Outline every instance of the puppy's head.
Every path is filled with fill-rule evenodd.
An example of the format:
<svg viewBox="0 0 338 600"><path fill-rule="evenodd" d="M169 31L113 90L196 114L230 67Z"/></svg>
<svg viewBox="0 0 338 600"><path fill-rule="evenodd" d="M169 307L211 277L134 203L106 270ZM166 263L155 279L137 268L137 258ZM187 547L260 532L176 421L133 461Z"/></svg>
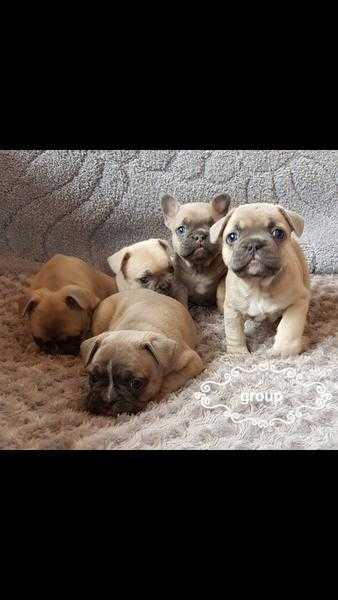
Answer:
<svg viewBox="0 0 338 600"><path fill-rule="evenodd" d="M220 245L210 243L209 231L213 224L226 215L231 200L227 194L219 194L210 203L196 202L181 205L173 196L165 195L161 197L161 204L165 223L172 234L172 243L176 253L190 264L193 265L209 264L214 256L220 252Z"/></svg>
<svg viewBox="0 0 338 600"><path fill-rule="evenodd" d="M137 288L146 288L175 298L177 285L175 282L174 269L171 258L169 244L165 240L159 239L149 239L124 248L119 251L107 259L110 266L116 277L116 281L119 291L126 289Z"/></svg>
<svg viewBox="0 0 338 600"><path fill-rule="evenodd" d="M294 212L274 204L263 203L242 205L232 210L221 220L211 228L210 237L212 242L217 243L222 235L223 240L222 255L224 261L228 268L241 278L264 278L274 276L288 260L290 245L291 231L295 232L298 237L302 234L304 225L303 218Z"/></svg>
<svg viewBox="0 0 338 600"><path fill-rule="evenodd" d="M90 390L86 402L86 408L92 413L116 416L121 413L134 414L143 409L148 402L154 398L161 388L164 374L170 370L176 348L176 341L155 333L134 331L109 331L87 340L82 343L81 352L89 377Z"/></svg>
<svg viewBox="0 0 338 600"><path fill-rule="evenodd" d="M92 312L99 302L98 298L88 291L77 286L68 285L54 292L44 288L29 291L19 302L19 308L23 316L28 315L30 323L30 327L34 340L40 349L53 354L79 354L80 345L90 328Z"/></svg>

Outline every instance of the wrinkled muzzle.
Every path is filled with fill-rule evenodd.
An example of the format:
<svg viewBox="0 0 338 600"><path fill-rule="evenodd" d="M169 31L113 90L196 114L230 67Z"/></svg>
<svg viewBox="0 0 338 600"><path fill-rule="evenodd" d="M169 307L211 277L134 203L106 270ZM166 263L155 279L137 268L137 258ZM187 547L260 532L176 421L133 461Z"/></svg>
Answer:
<svg viewBox="0 0 338 600"><path fill-rule="evenodd" d="M115 417L122 413L135 414L144 408L144 403L137 399L124 388L114 384L113 376L110 376L108 385L103 385L100 383L96 383L92 384L86 399L86 409L93 414L110 416Z"/></svg>
<svg viewBox="0 0 338 600"><path fill-rule="evenodd" d="M202 262L218 252L219 252L220 248L219 244L211 244L209 234L210 228L202 228L196 230L191 233L184 239L178 239L176 248L180 256L192 262Z"/></svg>
<svg viewBox="0 0 338 600"><path fill-rule="evenodd" d="M246 237L234 247L230 264L230 268L240 277L251 276L263 277L264 276L271 276L277 273L281 267L281 260L279 254L279 250L276 243L271 238L257 237Z"/></svg>

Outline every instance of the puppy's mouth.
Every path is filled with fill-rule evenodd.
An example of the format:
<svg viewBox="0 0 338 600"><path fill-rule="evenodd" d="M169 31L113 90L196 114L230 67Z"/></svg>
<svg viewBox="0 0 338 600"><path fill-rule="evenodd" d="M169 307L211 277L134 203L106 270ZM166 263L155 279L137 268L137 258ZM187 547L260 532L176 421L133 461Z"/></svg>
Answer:
<svg viewBox="0 0 338 600"><path fill-rule="evenodd" d="M98 393L94 390L90 390L86 399L85 406L86 410L92 414L105 416L116 417L121 414L136 414L140 412L144 406L142 402L129 399L117 394L112 398L108 398L107 391L100 393Z"/></svg>
<svg viewBox="0 0 338 600"><path fill-rule="evenodd" d="M192 260L197 261L203 260L210 256L213 252L215 248L210 248L208 243L206 242L198 242L194 248L186 254L182 254L182 257L188 260Z"/></svg>
<svg viewBox="0 0 338 600"><path fill-rule="evenodd" d="M270 277L274 275L279 271L281 266L279 258L275 257L262 257L256 254L254 256L250 257L244 262L237 264L234 260L234 264L232 266L232 271L240 277Z"/></svg>
<svg viewBox="0 0 338 600"><path fill-rule="evenodd" d="M202 243L199 243L193 253L196 258L203 257L209 254L206 244Z"/></svg>

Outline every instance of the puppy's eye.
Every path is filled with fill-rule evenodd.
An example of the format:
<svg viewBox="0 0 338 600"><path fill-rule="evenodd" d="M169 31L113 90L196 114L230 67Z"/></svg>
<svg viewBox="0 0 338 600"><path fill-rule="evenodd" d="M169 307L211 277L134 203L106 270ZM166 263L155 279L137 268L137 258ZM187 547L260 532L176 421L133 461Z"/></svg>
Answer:
<svg viewBox="0 0 338 600"><path fill-rule="evenodd" d="M284 239L285 238L285 234L284 231L278 228L277 228L272 231L272 236L275 240L279 240L279 241Z"/></svg>
<svg viewBox="0 0 338 600"><path fill-rule="evenodd" d="M226 239L227 243L229 244L233 244L238 238L238 234L236 232L232 232L230 233L229 233Z"/></svg>
<svg viewBox="0 0 338 600"><path fill-rule="evenodd" d="M145 285L150 282L151 279L150 276L145 276L143 277L142 277L138 280L142 283L141 284Z"/></svg>
<svg viewBox="0 0 338 600"><path fill-rule="evenodd" d="M89 376L89 381L90 385L91 385L98 382L100 378L100 374L98 373L90 373Z"/></svg>
<svg viewBox="0 0 338 600"><path fill-rule="evenodd" d="M134 378L130 380L129 384L132 390L133 391L137 391L141 390L144 385L144 380L139 378Z"/></svg>
<svg viewBox="0 0 338 600"><path fill-rule="evenodd" d="M174 273L174 268L172 265L169 269L169 273Z"/></svg>
<svg viewBox="0 0 338 600"><path fill-rule="evenodd" d="M181 226L176 229L176 233L179 235L183 235L186 231L186 227L182 225L183 226Z"/></svg>
<svg viewBox="0 0 338 600"><path fill-rule="evenodd" d="M107 373L94 372L89 374L89 384L92 385L99 382L103 385L108 385L109 383L109 377Z"/></svg>

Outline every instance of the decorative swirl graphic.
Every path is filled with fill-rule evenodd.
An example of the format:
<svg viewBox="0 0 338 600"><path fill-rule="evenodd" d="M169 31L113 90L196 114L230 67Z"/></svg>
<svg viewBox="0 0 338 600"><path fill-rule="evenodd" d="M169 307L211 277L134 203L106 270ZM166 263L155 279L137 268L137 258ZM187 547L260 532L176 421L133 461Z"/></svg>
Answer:
<svg viewBox="0 0 338 600"><path fill-rule="evenodd" d="M247 368L237 365L231 368L229 372L223 371L223 382L208 380L202 383L200 387L201 391L194 394L195 399L199 401L204 408L211 410L222 409L224 418L231 420L235 424L250 423L261 428L271 427L278 424L290 425L312 412L323 410L332 398L332 394L326 390L326 386L321 381L303 382L303 375L293 367L278 368L274 363L264 362ZM299 390L313 388L318 395L313 404L299 404L287 411L286 418L276 417L269 418L265 415L249 414L241 414L234 410L227 403L214 402L210 395L214 389L223 391L226 386L227 392L231 386L234 391L232 397L242 394L242 404L253 409L254 407L251 397L262 406L262 396L266 403L271 403L271 397L266 390L257 392L257 384L260 382L255 379L255 392L248 392L246 379L244 385L239 376L241 373L248 374L257 374L258 371L277 375L284 374L289 382L294 379L293 384L299 385ZM280 391L272 398L275 405L280 404L283 395ZM260 384L264 385L266 381L262 380Z"/></svg>

